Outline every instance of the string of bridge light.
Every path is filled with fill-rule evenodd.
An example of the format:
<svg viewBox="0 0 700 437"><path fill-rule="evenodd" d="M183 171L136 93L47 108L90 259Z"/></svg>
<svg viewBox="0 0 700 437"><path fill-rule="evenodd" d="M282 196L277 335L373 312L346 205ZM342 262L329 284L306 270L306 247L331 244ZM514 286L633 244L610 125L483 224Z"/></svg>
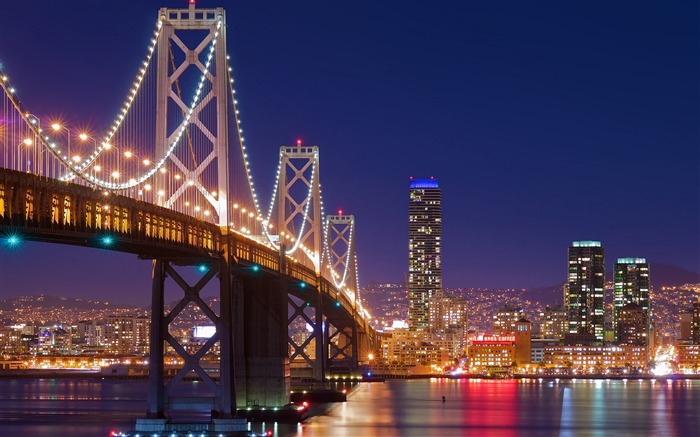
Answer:
<svg viewBox="0 0 700 437"><path fill-rule="evenodd" d="M328 259L327 265L331 274L332 280L337 288L342 288L345 284L349 267L351 261L350 258L354 225L354 220L350 222L349 233L347 248L346 258L344 262L344 271L342 276L340 282L336 282L336 277L340 277L333 267L333 259L329 239L330 220L326 219L324 229L324 251L327 255Z"/></svg>
<svg viewBox="0 0 700 437"><path fill-rule="evenodd" d="M234 120L241 150L246 176L256 212L257 217L263 217L263 213L255 189L251 167L246 151L245 138L243 135L243 129L234 86L235 80L233 76L233 70L230 64L230 56L227 54L227 69L232 103L234 111ZM266 217L263 221L263 232L272 247L279 249L271 234L267 225L270 223L279 185L283 153L280 150L279 160L269 208ZM308 218L308 209L310 202L307 202L304 212L302 226L299 239L296 239L294 247L286 251L288 255L293 253L300 245L304 227ZM315 162L312 168L312 180L309 189L308 199L313 195L313 181L315 169L315 163L319 156L315 155L314 158ZM311 251L302 244L301 246L308 255ZM321 209L323 209L323 202L321 198Z"/></svg>
<svg viewBox="0 0 700 437"><path fill-rule="evenodd" d="M116 191L131 188L142 183L152 176L163 167L178 145L189 124L195 109L200 99L201 91L209 71L216 46L216 38L219 33L219 29L221 25L221 18L217 22L216 31L212 40L206 62L195 94L189 107L185 118L178 129L178 132L175 139L161 159L145 173L137 178L132 178L128 181L124 183L116 183L100 179L91 175L83 175L79 173L80 177L102 188L109 189ZM100 147L109 149L107 142ZM123 117L123 114L118 117Z"/></svg>
<svg viewBox="0 0 700 437"><path fill-rule="evenodd" d="M128 112L140 89L151 61L163 23L159 18L156 29L148 49L146 60L142 62L142 66L130 91L122 106L122 108L112 124L111 128L108 132L100 146L90 157L83 161L80 166L73 165L69 162L69 167L71 167L78 173L83 171L96 160L103 151L112 149L110 142L125 119ZM68 181L76 178L76 173L71 172L61 177L60 181Z"/></svg>
<svg viewBox="0 0 700 437"><path fill-rule="evenodd" d="M257 216L261 217L263 216L255 190L254 186L252 173L246 150L245 141L238 108L238 102L235 96L236 92L234 86L234 79L231 65L230 64L230 56L227 54L226 58L227 62L227 70L229 82L229 87L234 113L234 119L245 170L249 187L256 211ZM278 166L278 176L279 174L279 164ZM267 225L264 221L262 225ZM269 216L267 222L269 224ZM269 239L269 234L265 231L268 236Z"/></svg>

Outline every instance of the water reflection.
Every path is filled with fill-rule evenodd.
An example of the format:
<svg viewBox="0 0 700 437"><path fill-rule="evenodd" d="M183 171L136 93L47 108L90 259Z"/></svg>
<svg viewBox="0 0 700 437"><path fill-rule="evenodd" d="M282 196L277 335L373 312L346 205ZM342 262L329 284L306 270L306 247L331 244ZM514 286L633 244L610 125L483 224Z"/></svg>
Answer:
<svg viewBox="0 0 700 437"><path fill-rule="evenodd" d="M444 436L471 435L486 436L557 435L561 436L634 435L684 436L697 435L700 428L700 381L524 380L473 380L434 379L392 381L360 385L351 396L349 402L330 406L312 405L311 409L316 415L303 424L257 423L250 428L257 432L271 431L276 436L414 436L437 435ZM134 418L142 416L146 409L146 383L142 381L114 381L66 379L44 380L0 380L0 435L85 436L107 436L112 429L127 429ZM206 388L201 384L191 384L182 388L185 393L197 394Z"/></svg>

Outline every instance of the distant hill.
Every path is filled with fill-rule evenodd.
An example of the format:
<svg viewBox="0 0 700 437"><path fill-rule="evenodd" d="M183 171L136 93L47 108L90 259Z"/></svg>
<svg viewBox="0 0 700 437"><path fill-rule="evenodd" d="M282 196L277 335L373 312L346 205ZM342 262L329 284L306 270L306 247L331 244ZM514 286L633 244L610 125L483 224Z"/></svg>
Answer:
<svg viewBox="0 0 700 437"><path fill-rule="evenodd" d="M700 273L684 269L674 265L658 263L654 263L650 265L651 275L651 282L653 287L656 288L663 286L676 286L688 284L695 284L700 283Z"/></svg>
<svg viewBox="0 0 700 437"><path fill-rule="evenodd" d="M136 306L130 305L116 305L107 301L96 301L79 298L41 294L36 295L30 295L4 299L0 300L0 310L9 311L19 307L50 308L70 308L76 310L108 310L112 308L136 308Z"/></svg>
<svg viewBox="0 0 700 437"><path fill-rule="evenodd" d="M22 323L75 322L81 320L89 320L101 318L107 315L131 312L139 313L138 308L131 305L117 305L104 301L97 301L61 296L38 294L4 299L0 300L0 321Z"/></svg>

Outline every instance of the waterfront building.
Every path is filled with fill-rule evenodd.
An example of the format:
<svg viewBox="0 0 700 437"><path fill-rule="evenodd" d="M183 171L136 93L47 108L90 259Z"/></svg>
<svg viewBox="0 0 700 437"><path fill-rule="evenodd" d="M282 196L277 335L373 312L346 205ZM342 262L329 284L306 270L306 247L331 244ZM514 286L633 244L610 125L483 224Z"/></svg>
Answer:
<svg viewBox="0 0 700 437"><path fill-rule="evenodd" d="M650 288L650 274L649 265L644 258L618 258L614 266L613 312L612 316L613 331L617 332L617 325L619 318L619 312L622 307L628 304L633 303L638 304L650 316L649 292Z"/></svg>
<svg viewBox="0 0 700 437"><path fill-rule="evenodd" d="M483 335L474 340L470 341L468 348L468 360L470 373L505 373L512 369L516 364L516 339L515 335Z"/></svg>
<svg viewBox="0 0 700 437"><path fill-rule="evenodd" d="M648 364L648 350L646 346L621 345L613 346L580 346L558 345L547 345L544 351L544 364L550 368L565 368L578 373L603 373L611 369L646 369Z"/></svg>
<svg viewBox="0 0 700 437"><path fill-rule="evenodd" d="M408 281L409 317L409 328L415 330L427 330L429 326L429 311L428 304L430 297L442 290L442 203L441 190L436 179L411 179L409 187L409 258Z"/></svg>
<svg viewBox="0 0 700 437"><path fill-rule="evenodd" d="M503 335L514 334L516 331L516 325L519 320L524 318L525 316L523 309L512 305L507 305L497 310L493 317L493 331L494 335Z"/></svg>
<svg viewBox="0 0 700 437"><path fill-rule="evenodd" d="M540 338L549 339L562 339L567 332L568 325L567 312L561 305L551 306L548 305L540 315Z"/></svg>
<svg viewBox="0 0 700 437"><path fill-rule="evenodd" d="M559 345L559 339L531 339L531 347L530 364L537 364L544 361L544 351L546 346Z"/></svg>
<svg viewBox="0 0 700 437"><path fill-rule="evenodd" d="M416 367L441 369L454 361L451 352L454 348L454 343L448 340L430 339L430 335L424 332L408 329L398 329L384 333L381 337L382 361L387 364L402 367Z"/></svg>
<svg viewBox="0 0 700 437"><path fill-rule="evenodd" d="M564 298L568 316L568 334L592 334L599 341L603 341L604 331L605 280L604 257L604 249L599 241L574 241L568 250L568 285L565 289L567 293Z"/></svg>
<svg viewBox="0 0 700 437"><path fill-rule="evenodd" d="M647 346L649 342L649 323L648 312L639 304L631 302L618 309L618 316L616 337L620 344L637 345Z"/></svg>

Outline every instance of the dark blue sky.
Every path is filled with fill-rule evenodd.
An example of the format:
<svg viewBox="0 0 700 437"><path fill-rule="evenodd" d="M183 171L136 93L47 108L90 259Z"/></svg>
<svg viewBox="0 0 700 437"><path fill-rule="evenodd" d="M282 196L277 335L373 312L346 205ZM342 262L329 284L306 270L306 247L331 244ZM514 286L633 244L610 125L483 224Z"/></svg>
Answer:
<svg viewBox="0 0 700 437"><path fill-rule="evenodd" d="M448 286L529 287L563 282L566 272L566 247L575 239L601 239L609 262L624 256L644 256L652 263L674 264L689 270L700 271L699 18L697 2L466 2L359 1L355 2L285 1L198 1L198 6L226 6L229 44L237 83L237 94L256 180L265 200L270 196L279 146L299 138L321 147L321 175L327 208L356 214L361 283L373 280L400 281L407 266L408 177L436 176L443 187L444 283ZM61 114L73 123L99 130L112 120L146 51L160 6L185 7L187 1L42 1L0 2L0 60L25 104L39 114ZM30 243L17 253L0 249L0 290L3 296L41 291L87 295L97 292L147 302L149 265L132 256ZM47 274L36 275L38 264Z"/></svg>

